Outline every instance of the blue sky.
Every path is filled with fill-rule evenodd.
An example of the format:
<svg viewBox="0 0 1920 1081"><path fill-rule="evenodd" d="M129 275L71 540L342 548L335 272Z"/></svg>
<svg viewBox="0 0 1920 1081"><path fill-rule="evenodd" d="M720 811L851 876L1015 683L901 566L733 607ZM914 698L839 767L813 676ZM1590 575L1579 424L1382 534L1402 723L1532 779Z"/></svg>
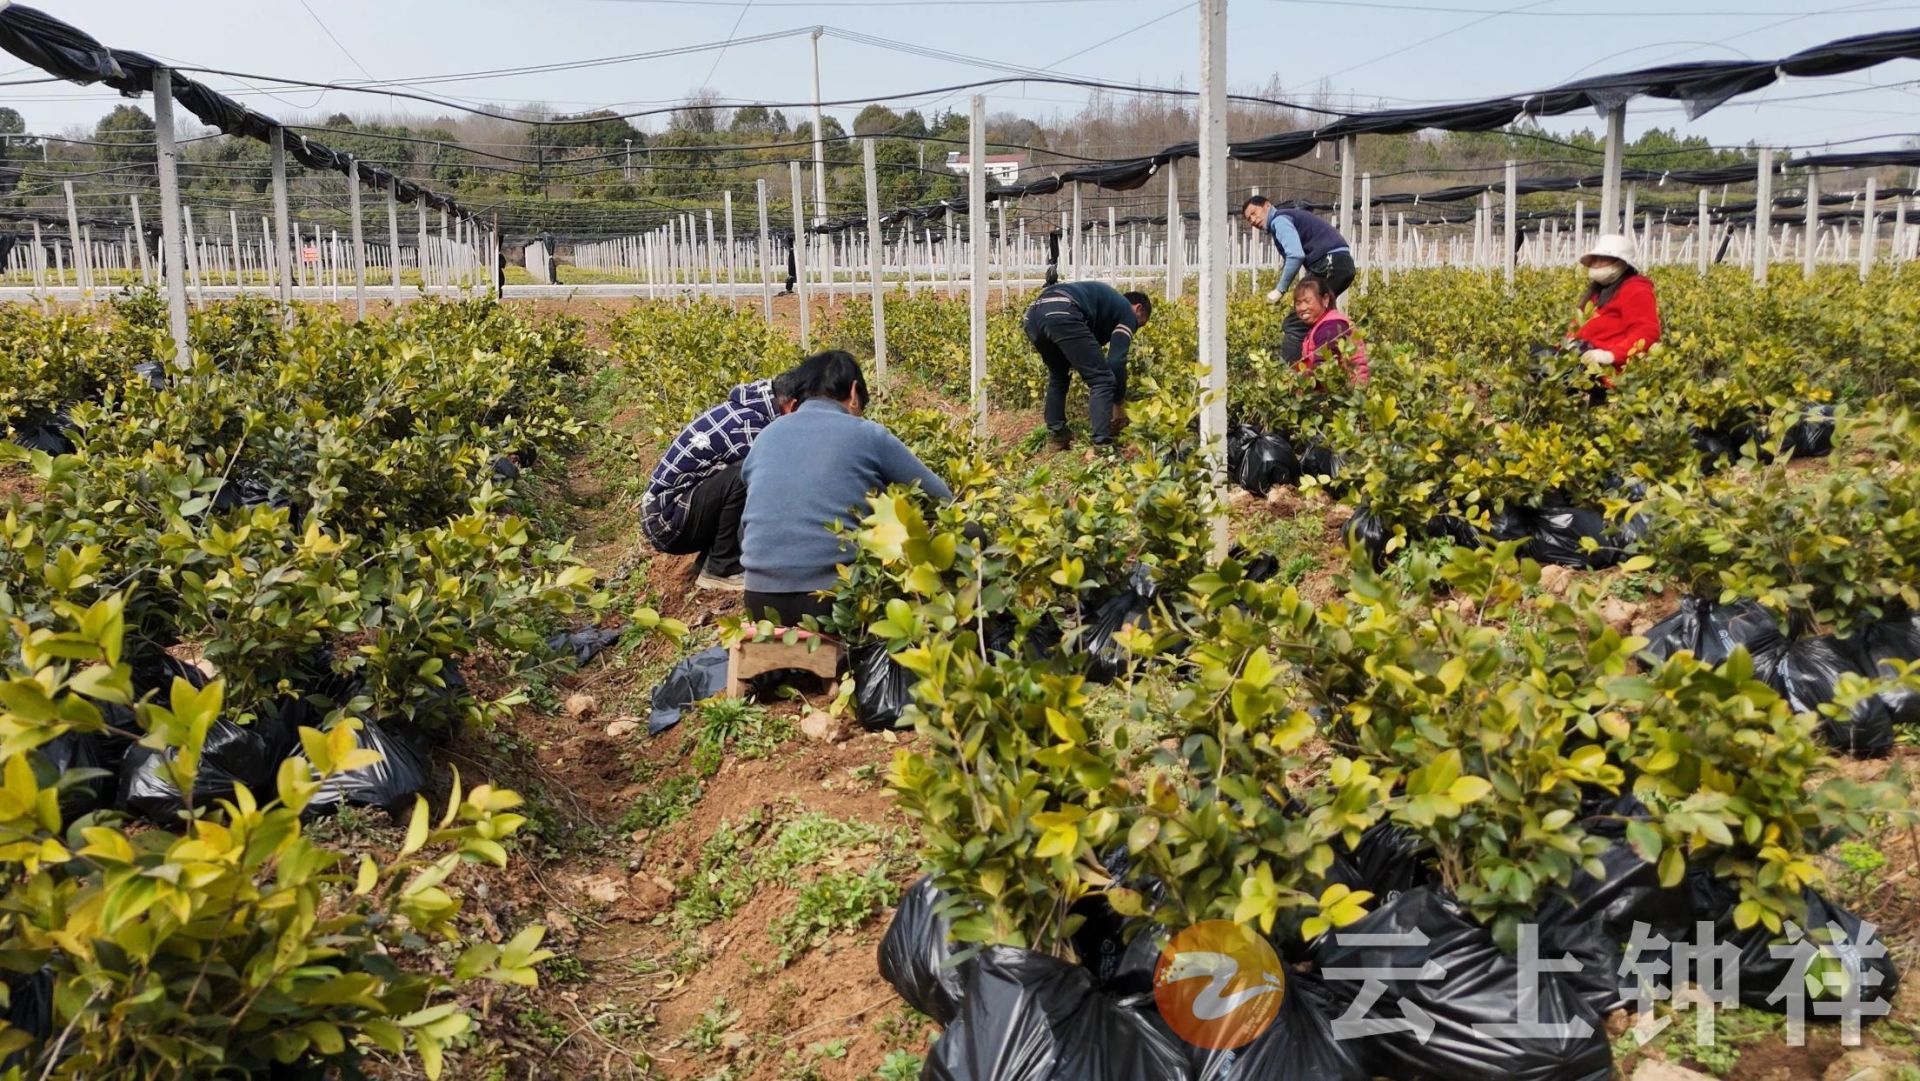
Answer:
<svg viewBox="0 0 1920 1081"><path fill-rule="evenodd" d="M1197 13L1186 0L842 0L838 2L667 0L40 0L39 6L108 42L183 63L318 80L408 79L672 49L823 24L856 33L991 61L1127 83L1192 87L1197 79ZM1365 6L1325 0L1231 0L1229 66L1233 90L1256 90L1277 74L1288 93L1306 97L1322 86L1358 107L1464 99L1540 88L1580 75L1687 60L1779 56L1830 38L1920 24L1920 0L1793 6L1780 0L1376 0ZM423 90L498 107L538 102L569 111L613 105L628 111L669 104L702 85L731 100L798 101L812 93L808 39L798 36L594 68L423 86ZM1677 125L1720 142L1758 140L1799 149L1893 133L1920 133L1920 85L1920 62L1902 61L1836 80L1787 80L1688 125L1677 104L1643 101L1630 108L1630 127ZM884 95L1005 74L970 64L829 37L822 41L823 95L829 99ZM0 89L0 102L21 110L34 132L90 123L114 104L110 92L54 84ZM439 111L378 96L300 91L243 98L268 113L284 117L334 111ZM1059 85L991 90L987 107L1042 118L1073 113L1083 94ZM896 104L964 108L964 93ZM21 64L0 53L0 78L22 78ZM1595 123L1577 115L1553 125L1562 129Z"/></svg>

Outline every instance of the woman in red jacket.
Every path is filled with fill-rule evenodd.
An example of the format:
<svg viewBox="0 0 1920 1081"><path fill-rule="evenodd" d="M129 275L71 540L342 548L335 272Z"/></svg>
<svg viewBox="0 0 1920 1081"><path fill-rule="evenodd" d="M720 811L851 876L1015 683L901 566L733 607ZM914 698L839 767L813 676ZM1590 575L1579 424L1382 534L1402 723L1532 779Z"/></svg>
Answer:
<svg viewBox="0 0 1920 1081"><path fill-rule="evenodd" d="M1579 259L1590 281L1580 308L1577 327L1571 333L1568 342L1581 344L1583 360L1596 367L1611 367L1615 373L1623 370L1629 358L1642 354L1660 340L1661 326L1653 283L1633 267L1633 243L1628 237L1614 233L1598 237L1592 249ZM1611 379L1603 375L1601 382L1610 387Z"/></svg>

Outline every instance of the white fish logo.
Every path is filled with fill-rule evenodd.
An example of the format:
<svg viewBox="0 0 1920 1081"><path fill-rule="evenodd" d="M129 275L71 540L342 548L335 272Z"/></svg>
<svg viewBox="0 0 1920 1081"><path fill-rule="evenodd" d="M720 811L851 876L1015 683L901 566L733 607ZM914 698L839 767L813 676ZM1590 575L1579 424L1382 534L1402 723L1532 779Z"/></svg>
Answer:
<svg viewBox="0 0 1920 1081"><path fill-rule="evenodd" d="M1280 978L1272 972L1261 973L1262 982L1229 995L1222 994L1239 975L1239 962L1228 954L1206 951L1189 951L1176 954L1163 971L1162 982L1170 984L1204 977L1210 982L1192 1000L1191 1012L1196 1020L1209 1022L1221 1020L1247 1004L1265 995L1282 993L1284 989Z"/></svg>
<svg viewBox="0 0 1920 1081"><path fill-rule="evenodd" d="M1268 942L1250 929L1230 921L1207 920L1176 933L1163 950L1155 971L1154 996L1162 1018L1176 1034L1191 1045L1224 1051L1246 1045L1271 1026L1283 1005L1287 970Z"/></svg>

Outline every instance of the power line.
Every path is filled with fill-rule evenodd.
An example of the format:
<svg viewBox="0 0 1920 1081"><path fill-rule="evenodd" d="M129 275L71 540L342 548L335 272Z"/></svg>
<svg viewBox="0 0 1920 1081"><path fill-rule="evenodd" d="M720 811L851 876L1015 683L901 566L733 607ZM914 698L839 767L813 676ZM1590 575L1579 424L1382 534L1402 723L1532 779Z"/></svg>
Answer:
<svg viewBox="0 0 1920 1081"><path fill-rule="evenodd" d="M306 0L299 0L300 5L305 9L312 19L344 55L370 80L375 78L372 74L340 40L317 14Z"/></svg>

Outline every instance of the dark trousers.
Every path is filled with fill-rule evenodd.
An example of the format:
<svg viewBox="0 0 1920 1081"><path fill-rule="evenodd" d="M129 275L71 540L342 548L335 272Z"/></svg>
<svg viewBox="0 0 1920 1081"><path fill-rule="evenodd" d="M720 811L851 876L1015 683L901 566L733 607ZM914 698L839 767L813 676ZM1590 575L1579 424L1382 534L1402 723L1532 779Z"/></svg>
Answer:
<svg viewBox="0 0 1920 1081"><path fill-rule="evenodd" d="M1349 252L1335 252L1303 268L1303 272L1327 281L1335 303L1351 286L1355 277L1355 264ZM1284 320L1282 330L1281 357L1288 364L1297 363L1301 358L1304 342L1310 326L1290 310Z"/></svg>
<svg viewBox="0 0 1920 1081"><path fill-rule="evenodd" d="M790 593L762 593L749 590L744 597L745 611L749 619L771 618L777 625L784 627L799 627L804 617L811 615L823 623L832 615L833 598L810 592Z"/></svg>
<svg viewBox="0 0 1920 1081"><path fill-rule="evenodd" d="M1028 308L1024 326L1027 337L1047 367L1048 380L1044 401L1044 421L1051 432L1066 431L1066 399L1072 373L1078 372L1090 391L1090 426L1094 444L1107 444L1113 441L1110 427L1113 404L1126 400L1126 363L1111 364L1082 312L1070 302L1044 298Z"/></svg>
<svg viewBox="0 0 1920 1081"><path fill-rule="evenodd" d="M705 553L705 572L720 577L729 577L741 574L741 519L747 491L741 477L741 465L737 463L702 481L691 494L684 524L676 541L660 550L666 554L682 555Z"/></svg>

